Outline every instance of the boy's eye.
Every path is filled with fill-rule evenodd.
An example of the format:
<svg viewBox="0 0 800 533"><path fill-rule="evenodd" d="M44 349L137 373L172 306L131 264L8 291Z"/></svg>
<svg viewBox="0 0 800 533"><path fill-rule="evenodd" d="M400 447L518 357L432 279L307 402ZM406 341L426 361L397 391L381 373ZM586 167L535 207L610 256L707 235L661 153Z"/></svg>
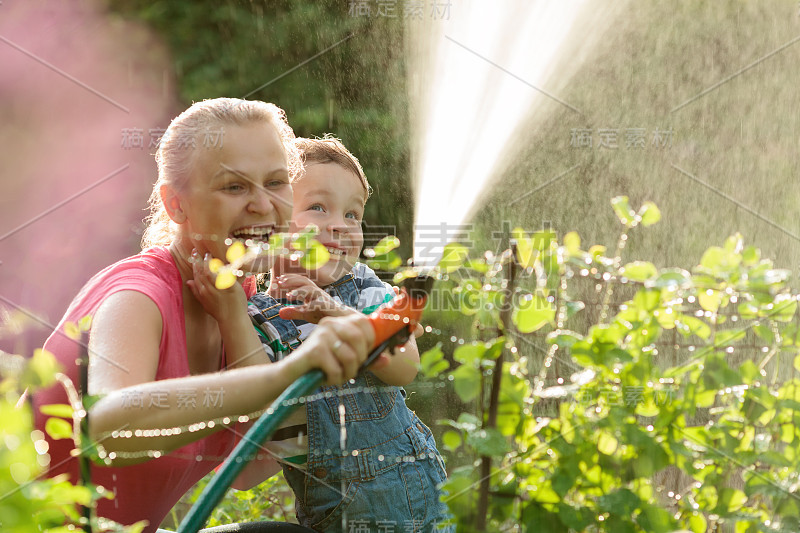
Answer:
<svg viewBox="0 0 800 533"><path fill-rule="evenodd" d="M310 210L324 212L324 207L319 204L313 204L307 209Z"/></svg>
<svg viewBox="0 0 800 533"><path fill-rule="evenodd" d="M346 213L345 217L348 218L355 220L359 220L359 217L357 213L353 212L349 212L347 213Z"/></svg>

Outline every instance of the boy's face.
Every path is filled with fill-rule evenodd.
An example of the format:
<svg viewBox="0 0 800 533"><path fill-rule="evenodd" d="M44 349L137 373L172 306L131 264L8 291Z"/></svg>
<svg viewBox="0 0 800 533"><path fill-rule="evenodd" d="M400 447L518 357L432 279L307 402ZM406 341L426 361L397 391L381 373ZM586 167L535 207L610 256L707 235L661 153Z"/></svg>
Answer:
<svg viewBox="0 0 800 533"><path fill-rule="evenodd" d="M357 176L340 165L333 163L313 163L306 166L304 176L292 184L294 205L291 227L292 232L302 231L310 225L317 226L319 233L316 239L330 251L330 260L317 270L308 272L308 277L320 287L333 283L348 273L358 258L363 244L363 234L361 225L366 197L363 185Z"/></svg>

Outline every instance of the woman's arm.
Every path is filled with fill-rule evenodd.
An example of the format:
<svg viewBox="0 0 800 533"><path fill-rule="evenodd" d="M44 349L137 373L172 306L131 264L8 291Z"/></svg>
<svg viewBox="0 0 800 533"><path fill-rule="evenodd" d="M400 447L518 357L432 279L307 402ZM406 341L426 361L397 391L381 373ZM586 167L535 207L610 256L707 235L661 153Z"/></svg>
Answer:
<svg viewBox="0 0 800 533"><path fill-rule="evenodd" d="M210 256L208 253L203 261L196 252L192 255L193 279L186 282L195 297L201 304L206 312L214 318L218 325L225 349L226 367L230 369L269 363L269 359L247 313L247 298L241 283L235 283L229 288L220 290L215 287L215 275L209 269Z"/></svg>
<svg viewBox="0 0 800 533"><path fill-rule="evenodd" d="M122 291L109 296L95 314L90 335L89 393L106 395L90 409L90 436L110 452L141 452L150 450L171 451L222 428L218 422L209 430L207 421L225 417L234 418L263 409L292 382L313 368L322 368L331 383L341 383L355 375L374 339L372 328L366 318L353 315L339 319L324 319L310 337L293 356L277 363L167 380L154 381L158 363L162 324L160 313L154 302L144 295L133 291ZM129 438L112 438L114 431L132 432ZM161 430L156 436L144 436L143 430ZM205 423L205 427L190 432L189 425ZM202 401L210 390L217 401ZM146 455L126 462L147 461Z"/></svg>

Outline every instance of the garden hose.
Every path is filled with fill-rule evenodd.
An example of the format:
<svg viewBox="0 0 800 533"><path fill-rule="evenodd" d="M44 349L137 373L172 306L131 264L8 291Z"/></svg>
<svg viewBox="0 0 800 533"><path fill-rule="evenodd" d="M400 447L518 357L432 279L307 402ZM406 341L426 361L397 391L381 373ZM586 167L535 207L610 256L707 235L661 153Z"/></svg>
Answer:
<svg viewBox="0 0 800 533"><path fill-rule="evenodd" d="M180 525L177 533L195 533L202 528L213 510L222 499L235 479L255 454L262 445L301 402L299 400L320 387L326 378L320 369L314 369L302 376L288 387L272 404L268 410L259 418L236 446L207 485ZM405 280L402 292L393 300L373 313L369 317L375 332L375 347L359 369L360 373L386 350L405 343L418 323L435 279L422 274Z"/></svg>

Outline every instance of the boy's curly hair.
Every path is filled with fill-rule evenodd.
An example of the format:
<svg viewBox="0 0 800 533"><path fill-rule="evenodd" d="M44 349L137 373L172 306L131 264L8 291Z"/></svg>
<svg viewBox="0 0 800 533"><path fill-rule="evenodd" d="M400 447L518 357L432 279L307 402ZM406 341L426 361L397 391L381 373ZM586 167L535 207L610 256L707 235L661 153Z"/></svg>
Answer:
<svg viewBox="0 0 800 533"><path fill-rule="evenodd" d="M321 138L312 139L299 137L295 139L295 145L299 151L304 165L309 164L316 164L335 163L348 170L358 177L365 191L365 202L373 192L359 161L343 144L339 139L329 134L327 134ZM301 174L297 179L303 179Z"/></svg>

